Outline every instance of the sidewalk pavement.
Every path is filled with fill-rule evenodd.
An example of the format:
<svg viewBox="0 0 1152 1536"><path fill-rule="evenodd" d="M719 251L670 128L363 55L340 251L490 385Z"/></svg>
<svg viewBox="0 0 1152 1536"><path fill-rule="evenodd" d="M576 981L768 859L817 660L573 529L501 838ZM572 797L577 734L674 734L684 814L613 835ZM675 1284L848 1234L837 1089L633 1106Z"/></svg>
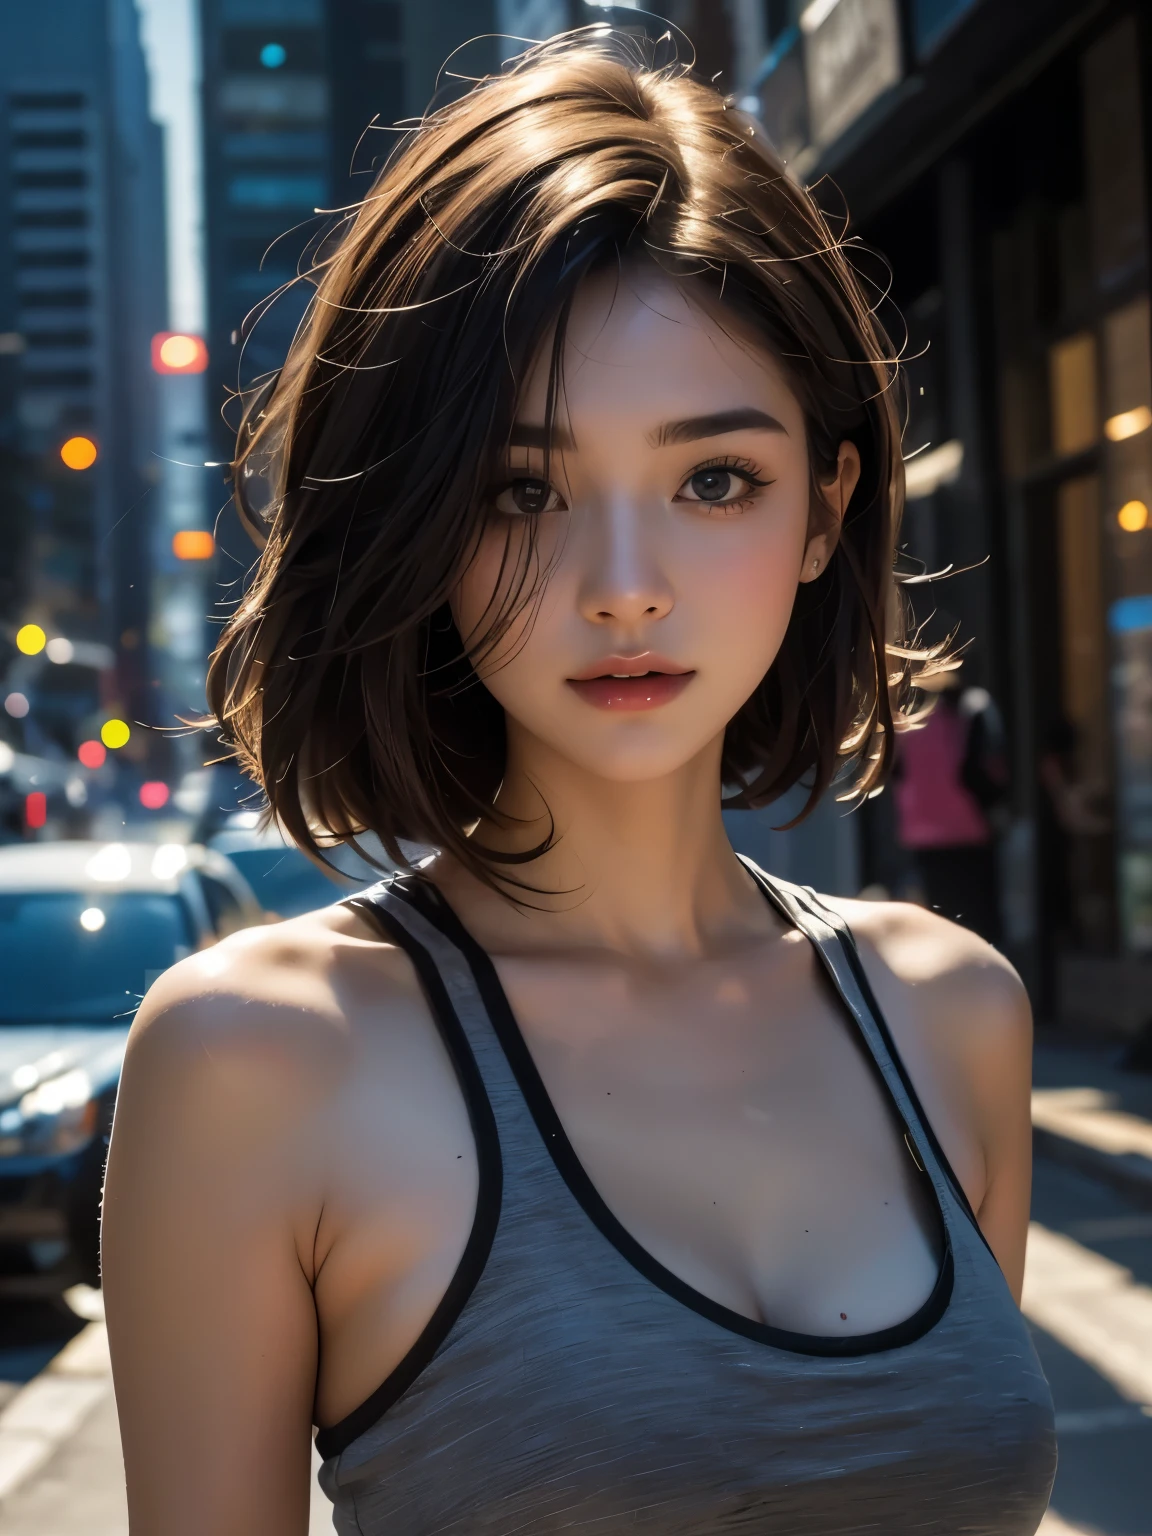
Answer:
<svg viewBox="0 0 1152 1536"><path fill-rule="evenodd" d="M1114 1051L1065 1047L1042 1042L1035 1049L1032 1109L1035 1151L1053 1160L1069 1165L1106 1183L1142 1205L1152 1205L1152 1074L1124 1072L1114 1065Z"/></svg>
<svg viewBox="0 0 1152 1536"><path fill-rule="evenodd" d="M0 1413L0 1536L129 1536L122 1456L104 1321L94 1320L63 1348L44 1370L13 1395ZM313 1477L309 1536L332 1532L331 1506ZM319 1463L314 1453L313 1474Z"/></svg>
<svg viewBox="0 0 1152 1536"><path fill-rule="evenodd" d="M104 1322L93 1321L61 1350L43 1371L14 1395L0 1413L0 1530L7 1536L111 1536L126 1536L128 1528L121 1461Z"/></svg>

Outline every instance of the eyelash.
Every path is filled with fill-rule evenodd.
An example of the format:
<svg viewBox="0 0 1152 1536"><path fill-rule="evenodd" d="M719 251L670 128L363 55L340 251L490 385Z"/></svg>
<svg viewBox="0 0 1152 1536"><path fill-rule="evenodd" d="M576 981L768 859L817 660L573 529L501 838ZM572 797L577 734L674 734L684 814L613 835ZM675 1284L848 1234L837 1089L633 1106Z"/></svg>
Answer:
<svg viewBox="0 0 1152 1536"><path fill-rule="evenodd" d="M709 508L709 516L713 510L727 512L741 510L755 500L754 492L773 482L758 475L752 461L734 456L721 455L695 466L684 478L684 485L696 475L710 469L725 469L737 474L749 484L749 492L730 501L715 503L696 501L691 505Z"/></svg>
<svg viewBox="0 0 1152 1536"><path fill-rule="evenodd" d="M709 503L697 500L691 504L709 508L709 516L712 510L734 511L742 509L755 499L754 492L769 485L773 481L761 477L750 460L729 455L722 455L696 465L684 478L680 485L685 484L698 474L710 469L724 469L738 475L747 482L750 491L744 495L725 502ZM520 480L542 481L544 477L525 473L510 478L495 486L489 494L490 504L494 505L498 497ZM532 516L530 512L515 515Z"/></svg>

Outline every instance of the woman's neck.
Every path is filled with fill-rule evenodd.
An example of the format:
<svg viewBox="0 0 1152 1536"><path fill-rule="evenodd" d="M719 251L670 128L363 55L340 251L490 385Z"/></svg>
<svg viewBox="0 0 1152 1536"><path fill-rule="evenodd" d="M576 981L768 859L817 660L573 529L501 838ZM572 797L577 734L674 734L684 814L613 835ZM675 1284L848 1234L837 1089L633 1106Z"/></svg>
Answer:
<svg viewBox="0 0 1152 1536"><path fill-rule="evenodd" d="M543 841L554 823L553 846L530 864L502 868L531 889L519 893L527 905L521 908L496 897L456 867L440 872L449 900L462 903L466 918L489 947L607 947L636 954L690 957L770 929L768 907L734 856L720 814L720 738L670 776L636 782L608 781L562 758L543 743L511 729L505 778L496 805L499 816L482 822L474 835L478 843L503 852L523 851Z"/></svg>

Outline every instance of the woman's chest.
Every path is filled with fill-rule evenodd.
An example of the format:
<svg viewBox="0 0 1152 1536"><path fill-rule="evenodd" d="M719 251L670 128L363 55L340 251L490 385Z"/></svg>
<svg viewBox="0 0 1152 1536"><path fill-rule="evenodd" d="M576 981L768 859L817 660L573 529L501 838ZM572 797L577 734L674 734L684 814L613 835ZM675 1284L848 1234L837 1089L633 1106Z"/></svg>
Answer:
<svg viewBox="0 0 1152 1536"><path fill-rule="evenodd" d="M1002 1289L982 1283L963 1265L951 1304L902 1346L860 1356L822 1359L737 1336L642 1280L624 1261L607 1263L597 1242L557 1224L530 1256L513 1231L497 1242L489 1270L454 1335L412 1395L395 1405L367 1457L356 1448L339 1470L366 1533L387 1530L557 1529L559 1524L693 1536L720 1530L814 1536L871 1532L1031 1536L1046 1502L1054 1461L1050 1399L1019 1317Z"/></svg>
<svg viewBox="0 0 1152 1536"><path fill-rule="evenodd" d="M657 981L618 970L563 976L534 963L501 965L502 978L545 1093L585 1173L614 1216L641 1245L682 1280L735 1311L804 1333L868 1333L914 1313L933 1287L940 1263L939 1217L878 1071L842 1011L815 987L806 968L702 967L689 975Z"/></svg>

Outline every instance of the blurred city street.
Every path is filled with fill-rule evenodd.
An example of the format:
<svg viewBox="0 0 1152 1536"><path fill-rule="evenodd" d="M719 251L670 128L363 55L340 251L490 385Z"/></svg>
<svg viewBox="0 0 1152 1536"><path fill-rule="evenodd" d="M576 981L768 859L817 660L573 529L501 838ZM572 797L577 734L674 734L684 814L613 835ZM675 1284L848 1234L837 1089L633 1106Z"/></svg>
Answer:
<svg viewBox="0 0 1152 1536"><path fill-rule="evenodd" d="M263 801L202 727L209 654L254 570L255 547L229 482L241 399L275 382L314 290L303 278L427 104L508 63L525 41L608 21L655 38L680 27L694 41L696 72L725 91L742 135L758 122L795 180L812 189L899 348L907 500L895 559L925 645L956 641L963 664L937 684L929 722L898 737L892 784L847 813L830 792L810 818L782 832L804 800L796 787L772 807L723 813L731 844L782 878L838 895L913 901L965 924L1002 950L1025 982L1036 1021L1033 1208L1023 1307L1056 1401L1060 1468L1042 1536L1152 1536L1152 225L1152 7L1137 0L658 0L608 7L595 0L44 0L0 7L0 1536L127 1536L127 1504L99 1281L98 1207L127 1031L139 1002L162 971L238 930L298 915L366 887L390 863L369 834L374 866L342 847L323 871L262 815ZM332 1529L327 1499L313 1485L312 1532Z"/></svg>

